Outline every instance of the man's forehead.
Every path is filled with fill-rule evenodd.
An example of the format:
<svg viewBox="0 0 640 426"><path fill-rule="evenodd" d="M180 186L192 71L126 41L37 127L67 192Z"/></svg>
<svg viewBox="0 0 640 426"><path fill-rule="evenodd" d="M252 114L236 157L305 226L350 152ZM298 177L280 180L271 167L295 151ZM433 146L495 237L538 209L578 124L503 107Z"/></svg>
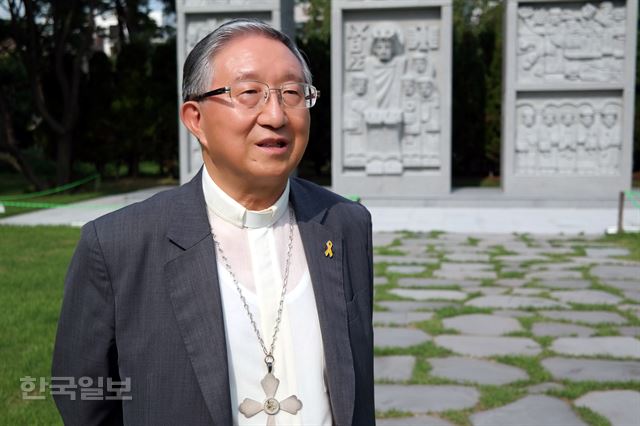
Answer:
<svg viewBox="0 0 640 426"><path fill-rule="evenodd" d="M233 71L233 81L256 80L260 80L264 78L264 72L271 70L263 69L242 69ZM284 81L303 81L302 71L297 72L293 70L287 70L278 77Z"/></svg>

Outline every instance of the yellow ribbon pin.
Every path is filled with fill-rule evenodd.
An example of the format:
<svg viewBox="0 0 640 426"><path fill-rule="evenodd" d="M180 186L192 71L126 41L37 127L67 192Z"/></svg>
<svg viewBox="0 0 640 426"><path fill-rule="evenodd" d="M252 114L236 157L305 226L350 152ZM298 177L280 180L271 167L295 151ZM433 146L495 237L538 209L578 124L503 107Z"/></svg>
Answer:
<svg viewBox="0 0 640 426"><path fill-rule="evenodd" d="M331 240L330 240L326 242L326 249L324 253L326 258L327 257L332 258L333 256L333 252L332 250L333 244Z"/></svg>

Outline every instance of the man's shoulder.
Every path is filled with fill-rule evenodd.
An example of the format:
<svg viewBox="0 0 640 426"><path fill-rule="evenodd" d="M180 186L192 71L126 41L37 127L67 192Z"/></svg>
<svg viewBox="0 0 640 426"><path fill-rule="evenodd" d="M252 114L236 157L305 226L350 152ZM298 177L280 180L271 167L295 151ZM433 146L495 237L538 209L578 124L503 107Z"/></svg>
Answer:
<svg viewBox="0 0 640 426"><path fill-rule="evenodd" d="M326 210L328 218L333 217L340 219L351 220L358 220L370 221L370 214L366 208L361 204L348 199L333 192L319 185L304 179L298 178L291 178L292 190L299 204L302 204L310 210Z"/></svg>

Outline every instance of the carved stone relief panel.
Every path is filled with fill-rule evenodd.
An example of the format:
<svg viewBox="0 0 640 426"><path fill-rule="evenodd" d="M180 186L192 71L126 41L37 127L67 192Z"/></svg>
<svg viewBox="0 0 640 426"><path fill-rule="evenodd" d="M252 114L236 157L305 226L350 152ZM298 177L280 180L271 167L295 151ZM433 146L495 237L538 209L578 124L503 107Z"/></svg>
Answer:
<svg viewBox="0 0 640 426"><path fill-rule="evenodd" d="M623 2L604 1L600 2L540 3L520 4L517 10L517 82L526 84L564 82L582 83L587 82L601 82L614 83L622 81L625 55L626 8Z"/></svg>
<svg viewBox="0 0 640 426"><path fill-rule="evenodd" d="M438 64L440 59L440 23L436 20L407 20L400 21L372 20L344 20L343 119L342 125L343 141L343 164L346 169L363 170L369 175L399 175L408 169L439 169L441 165L441 118Z"/></svg>
<svg viewBox="0 0 640 426"><path fill-rule="evenodd" d="M223 22L215 18L198 17L200 19L192 19L188 20L185 26L185 52L188 54L199 41L219 26Z"/></svg>
<svg viewBox="0 0 640 426"><path fill-rule="evenodd" d="M623 117L622 98L615 96L590 96L572 97L559 95L542 98L521 96L516 105L517 123L514 162L515 175L534 176L583 175L605 176L619 175L621 162Z"/></svg>

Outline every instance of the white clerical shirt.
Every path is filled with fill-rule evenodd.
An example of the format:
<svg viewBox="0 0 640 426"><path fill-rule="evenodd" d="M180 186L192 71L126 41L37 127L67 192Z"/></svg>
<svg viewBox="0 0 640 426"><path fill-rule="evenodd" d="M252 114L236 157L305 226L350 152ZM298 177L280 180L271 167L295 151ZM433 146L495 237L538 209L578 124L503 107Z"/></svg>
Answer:
<svg viewBox="0 0 640 426"><path fill-rule="evenodd" d="M280 197L273 206L261 211L248 211L218 186L204 169L202 183L211 228L227 258L231 271L235 275L267 349L271 345L283 283L289 238L289 182ZM281 322L275 345L273 373L280 381L275 397L279 402L294 394L302 401L302 409L295 415L280 411L275 417L277 425L332 425L329 399L324 377L325 366L323 347L315 299L301 238L294 217L292 253L287 288ZM262 403L266 398L260 382L267 372L263 352L231 276L217 251L217 265L224 316L232 409L234 425L267 425L267 416L263 411L248 419L239 412L238 407L246 397Z"/></svg>

